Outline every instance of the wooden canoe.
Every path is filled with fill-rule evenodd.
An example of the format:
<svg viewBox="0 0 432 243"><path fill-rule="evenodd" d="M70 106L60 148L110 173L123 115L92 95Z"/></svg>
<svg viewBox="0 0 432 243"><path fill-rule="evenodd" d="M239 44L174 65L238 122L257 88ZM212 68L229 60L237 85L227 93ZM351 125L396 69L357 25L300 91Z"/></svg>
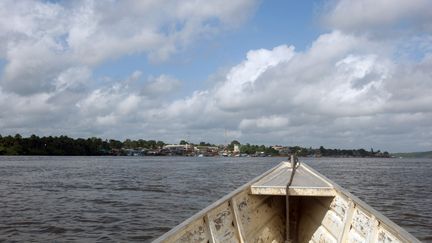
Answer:
<svg viewBox="0 0 432 243"><path fill-rule="evenodd" d="M293 171L292 164L287 161L280 164L220 199L155 240L155 242L201 242L205 243L228 242L317 242L383 242L387 243L402 242L419 242L416 238L362 201L338 185L303 163L299 163L294 170L293 180L287 190L287 185ZM285 215L288 209L289 214Z"/></svg>

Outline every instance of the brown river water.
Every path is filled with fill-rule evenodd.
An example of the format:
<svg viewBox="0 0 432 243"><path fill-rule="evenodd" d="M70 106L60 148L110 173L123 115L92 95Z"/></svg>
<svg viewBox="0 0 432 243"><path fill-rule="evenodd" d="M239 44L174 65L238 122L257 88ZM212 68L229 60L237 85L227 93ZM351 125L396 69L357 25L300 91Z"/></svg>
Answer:
<svg viewBox="0 0 432 243"><path fill-rule="evenodd" d="M149 242L226 194L281 162L283 158L274 157L260 158L132 157L30 157L0 157L0 242ZM358 197L424 242L432 242L432 159L377 159L355 158L303 158L299 159L311 166Z"/></svg>

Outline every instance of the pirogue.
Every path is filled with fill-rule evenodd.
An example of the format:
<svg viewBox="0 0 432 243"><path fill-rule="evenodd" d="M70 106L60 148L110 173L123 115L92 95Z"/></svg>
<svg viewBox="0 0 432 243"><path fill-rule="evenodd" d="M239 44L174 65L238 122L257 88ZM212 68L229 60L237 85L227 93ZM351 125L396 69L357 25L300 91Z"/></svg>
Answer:
<svg viewBox="0 0 432 243"><path fill-rule="evenodd" d="M387 243L402 242L420 242L416 238L349 192L303 163L297 163L295 158L291 157L290 162L283 162L215 202L160 237L153 242L203 242L207 243L226 242L321 242L383 242Z"/></svg>

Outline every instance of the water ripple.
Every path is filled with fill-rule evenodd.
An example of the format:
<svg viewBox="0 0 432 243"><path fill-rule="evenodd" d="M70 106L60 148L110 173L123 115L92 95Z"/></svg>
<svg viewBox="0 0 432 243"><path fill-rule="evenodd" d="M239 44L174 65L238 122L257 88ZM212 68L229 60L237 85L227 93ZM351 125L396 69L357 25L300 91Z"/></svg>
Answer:
<svg viewBox="0 0 432 243"><path fill-rule="evenodd" d="M35 242L47 241L56 242L75 241L108 242L148 242L167 231L219 198L279 163L282 158L215 158L145 157L0 157L0 241L15 242ZM430 189L432 182L432 160L364 159L307 159L308 164L353 193L423 241L432 241L432 193Z"/></svg>

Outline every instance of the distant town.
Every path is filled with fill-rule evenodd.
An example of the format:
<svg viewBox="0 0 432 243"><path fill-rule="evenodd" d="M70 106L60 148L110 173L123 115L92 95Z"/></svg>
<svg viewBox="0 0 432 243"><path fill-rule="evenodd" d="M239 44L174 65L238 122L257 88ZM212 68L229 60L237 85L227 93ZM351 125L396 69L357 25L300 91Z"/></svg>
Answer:
<svg viewBox="0 0 432 243"><path fill-rule="evenodd" d="M123 141L112 139L104 139L94 137L85 139L81 138L74 139L67 136L47 136L41 137L34 135L27 137L22 137L19 133L14 136L0 136L0 155L38 155L59 156L63 155L72 156L101 156L105 155L118 156L187 156L210 157L215 156L238 157L256 157L287 156L293 154L303 157L390 157L390 153L372 149L368 150L362 149L327 149L322 146L318 148L281 145L275 145L269 146L261 145L243 144L236 140L234 140L227 144L216 145L205 142L193 143L183 140L176 144L168 144L161 141L140 139L136 140L127 139Z"/></svg>

